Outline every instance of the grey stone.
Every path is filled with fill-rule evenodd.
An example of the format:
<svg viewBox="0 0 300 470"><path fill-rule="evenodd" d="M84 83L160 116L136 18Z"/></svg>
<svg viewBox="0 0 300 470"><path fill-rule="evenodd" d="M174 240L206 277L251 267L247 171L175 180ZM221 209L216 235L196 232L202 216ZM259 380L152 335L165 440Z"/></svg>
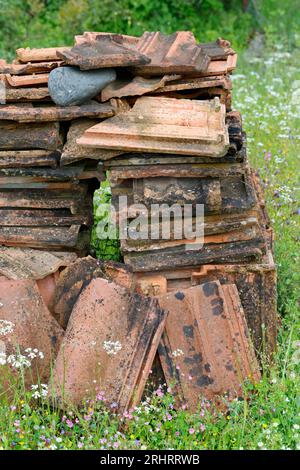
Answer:
<svg viewBox="0 0 300 470"><path fill-rule="evenodd" d="M114 69L104 69L98 70L82 71L75 67L58 67L49 73L48 87L50 95L55 104L62 106L79 105L84 103L94 97L107 85L116 79L116 73Z"/></svg>

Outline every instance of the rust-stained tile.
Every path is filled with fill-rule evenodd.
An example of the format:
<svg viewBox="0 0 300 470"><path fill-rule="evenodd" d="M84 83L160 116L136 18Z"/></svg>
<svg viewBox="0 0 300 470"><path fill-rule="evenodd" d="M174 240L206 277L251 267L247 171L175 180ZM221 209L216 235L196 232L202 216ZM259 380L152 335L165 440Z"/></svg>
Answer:
<svg viewBox="0 0 300 470"><path fill-rule="evenodd" d="M0 149L0 168L14 168L41 167L39 166L53 168L57 167L58 160L60 153L55 151L39 150L13 150L1 151Z"/></svg>
<svg viewBox="0 0 300 470"><path fill-rule="evenodd" d="M73 225L69 227L4 227L0 226L0 245L3 245L13 247L22 247L35 248L47 250L64 249L72 248L76 249L79 243L80 235L79 233L80 229L80 225Z"/></svg>
<svg viewBox="0 0 300 470"><path fill-rule="evenodd" d="M50 101L50 95L47 87L37 87L33 88L29 87L18 88L10 87L6 86L5 93L6 103L17 102L23 102L46 101Z"/></svg>
<svg viewBox="0 0 300 470"><path fill-rule="evenodd" d="M56 356L63 337L63 330L52 316L46 306L41 296L34 280L10 280L4 277L0 277L0 326L10 326L12 331L5 335L1 335L1 351L7 356L11 354L18 355L18 350L23 355L27 355L26 348L36 348L44 354L44 359L35 358L33 362L33 366L29 369L27 374L25 367L25 376L29 385L39 380L44 383L48 381L50 376L50 367Z"/></svg>
<svg viewBox="0 0 300 470"><path fill-rule="evenodd" d="M229 145L228 129L225 125L225 106L219 103L218 97L212 101L180 100L170 98L152 97L140 97L131 110L107 120L85 131L84 136L76 141L80 145L90 147L142 152L183 154L218 157L225 155Z"/></svg>
<svg viewBox="0 0 300 470"><path fill-rule="evenodd" d="M227 263L231 262L244 264L248 262L260 262L266 250L265 240L261 237L245 241L239 241L227 243L219 243L203 245L202 249L196 249L189 244L188 249L183 245L161 249L155 249L155 257L152 250L149 251L124 253L124 262L128 264L134 272L162 271L166 269L172 269L174 266L183 268L189 266L213 263L218 264Z"/></svg>
<svg viewBox="0 0 300 470"><path fill-rule="evenodd" d="M60 161L61 166L67 165L74 162L86 159L101 160L105 161L115 157L123 153L122 151L118 150L95 149L90 147L84 147L77 144L76 140L80 138L84 133L88 129L92 126L97 124L99 121L88 119L77 119L74 121L72 121L67 135L67 139L63 149Z"/></svg>
<svg viewBox="0 0 300 470"><path fill-rule="evenodd" d="M240 163L234 164L207 164L196 162L191 158L191 163L189 163L189 156L185 159L177 158L177 162L170 163L163 165L164 155L161 162L160 161L155 164L150 164L124 165L116 165L111 169L110 180L113 188L123 181L132 179L137 180L145 179L145 184L151 179L159 183L162 178L166 184L170 181L170 185L174 185L174 179L187 178L226 178L235 177L247 173L248 166ZM130 156L123 156L129 160ZM168 156L165 156L165 157L168 162Z"/></svg>
<svg viewBox="0 0 300 470"><path fill-rule="evenodd" d="M200 267L192 273L191 282L194 285L212 280L219 279L221 283L236 283L241 300L246 316L248 325L251 332L256 351L266 353L271 355L276 349L276 342L278 330L277 297L277 290L276 269L271 251L268 251L261 264L244 264L236 265L227 263L223 265L205 265Z"/></svg>
<svg viewBox="0 0 300 470"><path fill-rule="evenodd" d="M200 238L186 239L183 234L181 239L176 238L174 232L170 234L170 238L168 240L161 238L154 240L149 239L143 240L131 240L130 238L121 240L121 249L123 254L134 252L147 252L153 250L160 250L162 249L179 247L185 245L186 250L193 249L193 245L203 242L205 244L211 244L230 243L238 241L255 240L262 236L262 233L257 223L251 224L238 230L234 230L226 233L206 235L201 240Z"/></svg>
<svg viewBox="0 0 300 470"><path fill-rule="evenodd" d="M188 155L148 153L146 152L132 152L117 156L104 163L104 169L116 169L119 174L118 180L122 180L121 171L128 175L130 171L135 174L135 170L140 175L146 170L144 166L151 166L151 172L159 175L159 171L165 172L170 175L176 174L176 167L178 168L177 175L182 172L180 170L185 168L186 174L191 173L198 167L198 175L200 175L200 168L204 169L201 172L202 176L210 172L211 175L223 172L228 176L237 172L238 170L236 163L242 163L246 164L247 158L245 134L242 130L242 123L236 112L226 112L226 125L228 126L229 142L229 148L226 154L221 157L194 156ZM170 172L163 170L164 165L170 166ZM230 163L230 165L221 165L224 163ZM238 167L242 169L242 165Z"/></svg>
<svg viewBox="0 0 300 470"><path fill-rule="evenodd" d="M99 260L101 268L103 271L107 279L112 281L119 285L124 287L130 290L134 289L135 285L135 279L133 273L130 268L130 267L122 263L117 262L109 260L104 260L106 261Z"/></svg>
<svg viewBox="0 0 300 470"><path fill-rule="evenodd" d="M0 246L0 275L5 276L10 279L14 280L23 279L42 279L51 274L55 273L59 268L68 266L77 259L77 255L74 253L62 252L57 257L57 253L53 253L37 250L23 248L16 248Z"/></svg>
<svg viewBox="0 0 300 470"><path fill-rule="evenodd" d="M229 241L235 238L243 237L242 233L244 232L245 236L253 234L261 233L262 230L260 225L259 212L255 209L250 211L244 211L240 214L235 213L233 214L205 215L203 223L204 241L220 242ZM176 226L173 219L168 224L169 236L169 240L165 240L161 238L154 240L138 239L136 240L129 238L125 240L121 240L121 246L127 247L127 249L138 251L141 247L142 251L146 246L150 246L156 243L168 243L174 241L180 244L181 240L176 239ZM153 233L162 234L163 226L162 220L153 221L152 219L151 229ZM147 233L148 229L148 220L140 223L141 233ZM194 216L191 221L191 227L194 232L196 228L196 219ZM130 221L130 210L128 213L128 218ZM178 228L177 230L177 237L178 235Z"/></svg>
<svg viewBox="0 0 300 470"><path fill-rule="evenodd" d="M35 86L45 85L48 83L49 73L40 73L42 74L23 75L19 75L21 76L7 74L6 73L5 78L10 86L14 87Z"/></svg>
<svg viewBox="0 0 300 470"><path fill-rule="evenodd" d="M85 202L89 199L86 185L81 184L63 183L67 186L63 188L59 185L62 183L58 183L57 191L51 189L35 188L26 190L21 188L19 189L15 188L11 190L0 190L0 209L9 208L13 209L17 208L24 209L68 209L73 214L82 213L83 201ZM85 203L83 207L87 207Z"/></svg>
<svg viewBox="0 0 300 470"><path fill-rule="evenodd" d="M247 172L240 174L238 170L236 174L224 174L221 168L218 177L218 168L213 169L217 171L213 174L209 167L202 169L200 165L193 165L189 168L183 168L179 165L171 167L161 165L156 167L152 166L126 168L122 174L115 168L111 170L110 177L112 192L112 202L118 210L119 204L118 196L126 195L129 201L140 204L144 204L149 210L151 204L178 204L182 206L188 203L192 204L194 216L196 204L204 204L204 214L239 213L249 210L256 205L254 190ZM119 180L122 176L127 179ZM230 177L230 185L228 183Z"/></svg>
<svg viewBox="0 0 300 470"><path fill-rule="evenodd" d="M16 104L2 105L0 108L0 120L4 120L17 121L21 123L33 122L60 121L69 120L79 118L105 118L113 116L115 114L112 106L108 103L99 103L95 101L90 101L89 103L78 106L72 106L62 107L49 104L50 105L45 104L42 106L35 105L35 106L20 104L14 105Z"/></svg>
<svg viewBox="0 0 300 470"><path fill-rule="evenodd" d="M89 256L85 258L80 258L63 270L56 282L55 294L53 300L52 310L59 324L66 329L72 310L80 294L94 278L103 278L111 280L119 285L133 290L133 276L124 265L110 261L101 261Z"/></svg>
<svg viewBox="0 0 300 470"><path fill-rule="evenodd" d="M64 270L61 273L56 283L55 294L53 298L53 302L51 309L54 313L54 315L60 325L65 329L66 329L73 308L79 296L92 279L99 277L104 277L104 274L99 262L94 258L90 256L84 258L80 258Z"/></svg>
<svg viewBox="0 0 300 470"><path fill-rule="evenodd" d="M200 77L207 77L215 75L226 75L230 73L236 68L237 60L237 54L231 54L233 55L228 55L226 59L224 60L213 60L210 62L206 71L199 74Z"/></svg>
<svg viewBox="0 0 300 470"><path fill-rule="evenodd" d="M59 60L58 52L62 52L70 49L70 47L52 47L48 48L20 48L16 50L17 59L21 62L25 63L28 62L40 62L55 61Z"/></svg>
<svg viewBox="0 0 300 470"><path fill-rule="evenodd" d="M176 73L185 75L195 73L204 72L209 65L210 59L201 46L197 44L193 33L189 31L180 31L169 35L165 35L160 32L146 32L141 36L137 45L137 50L144 54L151 59L150 63L145 65L134 67L134 73L138 75L146 75L144 76L171 74Z"/></svg>
<svg viewBox="0 0 300 470"><path fill-rule="evenodd" d="M115 34L117 33L97 32L85 32L81 35L75 35L74 40L75 38L75 45L79 45L85 42L92 42L96 40L103 35L108 36L119 39L119 41L123 41L129 46L133 46L137 45L139 38L134 36Z"/></svg>
<svg viewBox="0 0 300 470"><path fill-rule="evenodd" d="M31 123L30 125L26 124L7 121L2 121L0 124L0 149L2 150L18 149L22 150L29 149L35 149L58 150L62 145L62 139L59 130L59 125L57 122L39 123Z"/></svg>
<svg viewBox="0 0 300 470"><path fill-rule="evenodd" d="M231 43L228 41L221 38L218 38L215 42L205 43L200 43L199 45L203 48L206 53L211 59L212 60L221 60L235 54L235 52L231 47Z"/></svg>
<svg viewBox="0 0 300 470"><path fill-rule="evenodd" d="M137 278L135 289L138 293L148 296L157 296L167 292L167 281L166 277L159 275L153 275L151 276L141 276Z"/></svg>
<svg viewBox="0 0 300 470"><path fill-rule="evenodd" d="M232 54L234 55L229 55L227 59L227 70L228 72L232 72L236 67L237 63L237 54Z"/></svg>
<svg viewBox="0 0 300 470"><path fill-rule="evenodd" d="M4 226L25 226L29 227L38 226L69 226L73 224L89 226L92 224L92 216L91 212L92 202L90 199L90 204L85 204L80 212L76 214L72 214L68 209L38 209L0 208L0 214L1 224Z"/></svg>
<svg viewBox="0 0 300 470"><path fill-rule="evenodd" d="M269 249L260 263L246 263L233 264L230 258L226 264L208 264L195 267L189 266L182 268L175 267L174 262L172 268L160 271L159 275L164 276L167 281L167 289L171 292L188 288L194 285L202 284L206 282L219 280L221 284L236 284L252 338L256 351L272 354L276 349L276 342L278 327L277 301L276 284L276 269L271 251ZM147 274L147 278L156 277L158 273L154 270L148 273L142 272L135 272L136 285L138 285L139 278L144 278ZM262 325L266 326L262 331Z"/></svg>
<svg viewBox="0 0 300 470"><path fill-rule="evenodd" d="M169 313L159 349L160 358L166 379L170 385L176 380L176 389L182 401L188 404L189 408L195 411L202 397L217 401L226 393L230 398L242 395L242 384L247 379L254 381L259 380L260 376L258 365L250 342L244 315L235 286L222 287L219 281L206 283L195 287L159 296L159 305Z"/></svg>
<svg viewBox="0 0 300 470"><path fill-rule="evenodd" d="M151 59L127 42L126 36L118 35L113 35L108 33L99 35L92 41L88 42L83 42L69 50L58 52L59 57L67 64L77 66L82 70L116 67L123 67L150 63Z"/></svg>
<svg viewBox="0 0 300 470"><path fill-rule="evenodd" d="M0 74L19 75L29 75L38 73L42 73L49 72L55 68L61 65L61 62L57 61L42 62L30 63L32 62L26 63L8 63L0 60Z"/></svg>
<svg viewBox="0 0 300 470"><path fill-rule="evenodd" d="M180 75L166 75L162 77L147 78L136 76L131 78L125 79L118 79L111 83L106 86L101 92L101 101L104 102L114 97L139 96L143 95L147 93L152 92L165 86L167 82L176 80L176 78L180 78Z"/></svg>
<svg viewBox="0 0 300 470"><path fill-rule="evenodd" d="M72 312L62 345L58 354L53 373L53 387L55 397L61 402L81 403L84 399L93 397L97 391L105 394L109 402L117 402L120 413L136 403L141 399L145 382L148 376L161 335L166 317L165 312L160 309L157 300L131 293L127 290L111 282L99 278L92 280L80 296Z"/></svg>
<svg viewBox="0 0 300 470"><path fill-rule="evenodd" d="M76 182L86 176L85 173L84 167L70 167L60 169L58 168L54 169L46 168L4 168L0 169L0 189L26 188L29 189L30 187L54 189L62 189L70 187L70 184Z"/></svg>
<svg viewBox="0 0 300 470"><path fill-rule="evenodd" d="M232 89L232 84L230 78L226 76L212 76L210 77L206 77L186 78L174 80L173 79L171 83L167 83L152 91L156 94L161 93L165 93L177 91L189 90L206 89L211 88L220 87L228 91Z"/></svg>

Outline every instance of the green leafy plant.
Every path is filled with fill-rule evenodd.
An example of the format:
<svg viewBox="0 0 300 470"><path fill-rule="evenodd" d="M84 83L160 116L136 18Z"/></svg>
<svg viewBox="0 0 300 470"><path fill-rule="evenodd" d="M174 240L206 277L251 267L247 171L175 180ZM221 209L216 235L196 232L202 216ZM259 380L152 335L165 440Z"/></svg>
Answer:
<svg viewBox="0 0 300 470"><path fill-rule="evenodd" d="M120 261L121 257L120 252L120 245L116 232L112 235L116 238L111 238L112 232L116 229L111 223L111 215L110 211L111 193L109 183L108 181L103 181L99 189L95 191L93 200L94 208L94 225L92 230L91 243L92 248L95 252L97 258ZM99 223L107 235L107 238L105 239L98 236L97 232L99 229Z"/></svg>

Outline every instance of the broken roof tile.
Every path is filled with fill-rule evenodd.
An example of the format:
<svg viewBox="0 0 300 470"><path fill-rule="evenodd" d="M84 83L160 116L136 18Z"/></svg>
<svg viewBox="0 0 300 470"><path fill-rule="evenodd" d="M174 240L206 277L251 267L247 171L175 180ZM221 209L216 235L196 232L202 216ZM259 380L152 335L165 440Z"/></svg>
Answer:
<svg viewBox="0 0 300 470"><path fill-rule="evenodd" d="M83 118L85 119L77 119L72 121L67 135L67 140L63 148L63 149L60 161L60 165L64 166L74 162L86 159L101 160L108 160L123 153L122 151L118 150L96 149L89 147L84 147L77 144L76 140L80 138L84 133L88 129L92 126L97 124L99 121Z"/></svg>
<svg viewBox="0 0 300 470"><path fill-rule="evenodd" d="M164 93L176 91L189 90L206 89L211 88L220 87L228 91L232 88L231 80L226 76L212 76L208 77L201 77L180 79L176 79L171 81L171 83L167 83L153 91L155 94L160 93Z"/></svg>
<svg viewBox="0 0 300 470"><path fill-rule="evenodd" d="M255 381L259 380L260 376L258 365L251 345L244 315L235 286L222 286L216 281L203 284L195 287L166 294L159 296L159 302L162 308L169 311L165 328L159 348L159 354L165 376L168 384L176 383L175 387L182 401L195 411L201 399L220 400L222 395L226 394L231 398L242 395L242 384L247 379Z"/></svg>
<svg viewBox="0 0 300 470"><path fill-rule="evenodd" d="M5 74L5 78L7 82L11 87L15 87L34 86L45 85L48 83L49 73L39 73L41 74L23 75L15 75Z"/></svg>
<svg viewBox="0 0 300 470"><path fill-rule="evenodd" d="M237 54L231 54L233 55L228 55L226 59L224 60L212 60L209 64L207 70L199 74L200 77L206 77L216 75L224 75L228 74L233 71L236 67L237 59Z"/></svg>
<svg viewBox="0 0 300 470"><path fill-rule="evenodd" d="M62 52L71 48L69 47L52 47L48 48L20 48L16 50L17 59L21 62L25 63L28 62L39 62L52 61L59 60L58 52Z"/></svg>
<svg viewBox="0 0 300 470"><path fill-rule="evenodd" d="M0 275L5 276L9 279L33 279L38 280L44 278L50 274L54 273L61 267L66 267L76 260L77 256L75 253L71 253L61 252L60 254L31 249L0 246Z"/></svg>
<svg viewBox="0 0 300 470"><path fill-rule="evenodd" d="M25 350L28 348L37 349L44 354L44 359L35 358L33 365L25 375L28 384L37 383L36 380L46 383L49 379L52 362L58 351L64 332L50 313L46 306L34 280L25 279L19 280L10 280L4 277L0 277L0 291L1 321L12 322L12 331L1 337L1 352L8 354L26 354Z"/></svg>
<svg viewBox="0 0 300 470"><path fill-rule="evenodd" d="M225 154L229 146L228 130L225 124L225 106L219 103L218 98L208 101L179 100L170 98L154 97L140 97L131 110L114 117L96 125L85 131L84 135L76 141L80 145L97 148L116 149L128 151L198 155L217 157Z"/></svg>
<svg viewBox="0 0 300 470"><path fill-rule="evenodd" d="M39 73L43 73L48 72L57 67L60 66L61 62L57 61L42 62L32 63L31 62L27 63L7 63L4 61L0 61L0 74L21 75L27 75Z"/></svg>
<svg viewBox="0 0 300 470"><path fill-rule="evenodd" d="M151 59L150 63L145 65L134 67L135 74L144 76L170 74L177 73L185 75L193 73L203 72L207 69L210 59L201 46L197 44L193 33L189 31L179 31L170 35L166 35L160 32L145 32L140 38L136 47L138 51L144 54Z"/></svg>
<svg viewBox="0 0 300 470"><path fill-rule="evenodd" d="M117 402L120 413L136 404L141 398L146 380L148 376L161 335L166 317L166 313L159 308L157 300L131 293L127 290L111 282L99 278L92 280L80 296L72 312L61 348L58 354L53 373L53 385L54 393L59 402L81 403L84 399L93 397L98 390L103 392L110 402Z"/></svg>
<svg viewBox="0 0 300 470"><path fill-rule="evenodd" d="M104 35L106 36L110 36L115 39L120 41L124 41L128 46L130 45L135 46L138 42L139 38L134 36L122 35L114 33L100 32L85 32L81 35L75 35L75 45L79 45L85 42L92 42L96 40L100 37Z"/></svg>
<svg viewBox="0 0 300 470"><path fill-rule="evenodd" d="M146 78L137 76L127 79L118 79L111 83L106 86L101 92L101 101L103 102L107 101L111 98L116 97L136 96L140 96L158 89L165 86L167 82L176 80L176 79L180 78L180 75L164 75L163 77L151 78Z"/></svg>
<svg viewBox="0 0 300 470"><path fill-rule="evenodd" d="M84 42L78 45L76 45L70 50L58 52L59 57L63 59L66 64L80 67L81 70L85 70L114 67L123 67L135 65L141 65L149 63L150 59L127 42L126 36L118 35L112 35L108 33L99 35L92 42Z"/></svg>
<svg viewBox="0 0 300 470"><path fill-rule="evenodd" d="M129 289L133 289L133 276L126 267L125 265L111 261L104 261L98 260L90 256L83 258L78 258L75 262L71 264L62 272L57 280L55 294L53 300L52 310L57 320L62 327L66 329L72 310L79 296L85 287L95 278L103 278L111 280L115 282L119 285Z"/></svg>
<svg viewBox="0 0 300 470"><path fill-rule="evenodd" d="M51 312L51 307L53 302L53 298L55 294L56 283L59 276L59 271L56 271L55 273L47 275L47 276L41 279L36 280L36 283L39 291L45 303L51 314L53 314L52 310Z"/></svg>
<svg viewBox="0 0 300 470"><path fill-rule="evenodd" d="M194 285L201 284L208 281L219 279L222 283L235 283L238 289L249 327L252 333L254 345L257 351L272 354L276 349L276 342L278 331L277 297L276 290L276 269L271 251L268 251L261 263L257 264L252 263L246 264L228 264L232 262L229 260L227 264L217 265L210 264L198 267L192 274L189 281ZM171 288L172 282L167 286Z"/></svg>
<svg viewBox="0 0 300 470"><path fill-rule="evenodd" d="M206 43L201 43L199 44L204 50L211 59L212 60L221 60L225 58L225 59L230 55L234 55L235 51L231 48L231 44L229 41L219 38L214 42Z"/></svg>
<svg viewBox="0 0 300 470"><path fill-rule="evenodd" d="M60 325L65 329L66 329L73 308L81 293L84 289L91 281L93 278L104 277L103 271L97 259L96 259L89 256L85 258L79 258L65 269L62 272L57 280L56 285L55 294L53 298L53 302L51 309L54 313L54 315Z"/></svg>

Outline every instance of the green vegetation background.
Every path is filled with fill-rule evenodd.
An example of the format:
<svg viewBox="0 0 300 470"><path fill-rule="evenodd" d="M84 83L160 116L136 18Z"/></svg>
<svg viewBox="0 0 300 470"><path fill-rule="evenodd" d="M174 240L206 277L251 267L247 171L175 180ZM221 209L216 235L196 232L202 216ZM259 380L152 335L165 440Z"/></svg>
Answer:
<svg viewBox="0 0 300 470"><path fill-rule="evenodd" d="M15 47L36 47L62 45L71 45L75 34L85 31L102 31L119 32L137 35L146 30L159 30L168 33L178 30L192 30L200 41L215 40L216 36L222 36L232 41L233 45L239 50L247 46L249 40L257 30L265 32L268 40L273 42L277 40L286 42L289 48L296 46L295 32L300 30L299 0L150 0L0 0L0 56L13 57Z"/></svg>

